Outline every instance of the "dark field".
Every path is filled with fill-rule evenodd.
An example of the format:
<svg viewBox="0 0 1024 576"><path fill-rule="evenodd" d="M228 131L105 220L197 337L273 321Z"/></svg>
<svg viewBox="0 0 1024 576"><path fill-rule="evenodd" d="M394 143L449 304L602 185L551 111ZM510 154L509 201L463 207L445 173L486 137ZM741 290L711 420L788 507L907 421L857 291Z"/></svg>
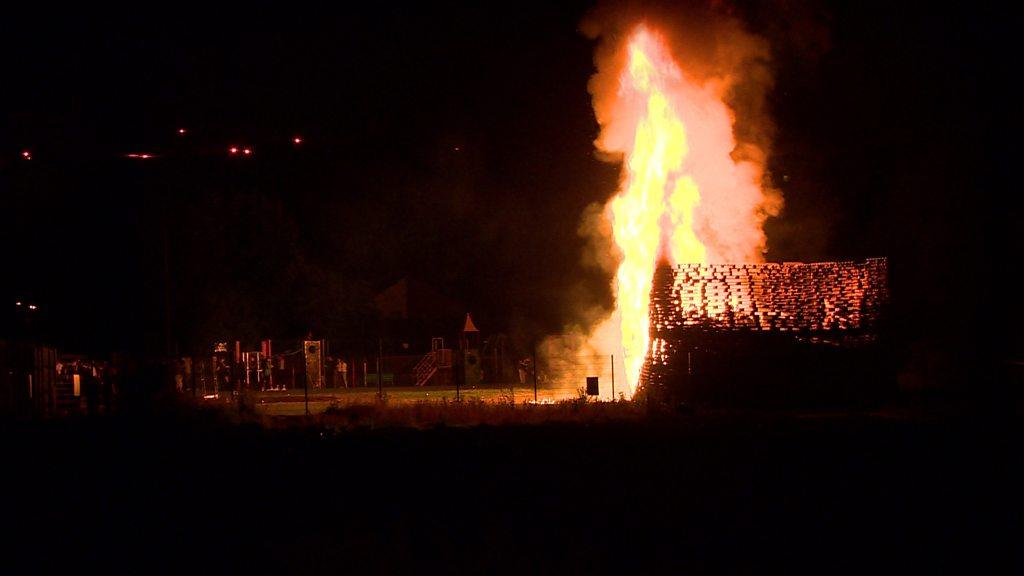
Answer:
<svg viewBox="0 0 1024 576"><path fill-rule="evenodd" d="M761 573L778 568L813 573L1014 573L1021 567L1021 425L1014 415L944 416L940 414L819 415L691 413L646 416L640 419L515 426L358 429L334 433L306 427L265 428L252 424L231 424L212 411L165 410L136 415L5 425L4 553L5 573L109 570L113 572L388 573Z"/></svg>

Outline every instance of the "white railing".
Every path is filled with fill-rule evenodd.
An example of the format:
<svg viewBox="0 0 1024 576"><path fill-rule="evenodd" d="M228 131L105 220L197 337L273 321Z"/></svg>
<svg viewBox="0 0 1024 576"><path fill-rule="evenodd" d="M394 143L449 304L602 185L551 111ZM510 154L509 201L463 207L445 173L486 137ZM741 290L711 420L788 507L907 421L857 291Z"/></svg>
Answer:
<svg viewBox="0 0 1024 576"><path fill-rule="evenodd" d="M437 371L437 357L435 352L431 351L425 355L415 366L413 370L416 386L424 386Z"/></svg>

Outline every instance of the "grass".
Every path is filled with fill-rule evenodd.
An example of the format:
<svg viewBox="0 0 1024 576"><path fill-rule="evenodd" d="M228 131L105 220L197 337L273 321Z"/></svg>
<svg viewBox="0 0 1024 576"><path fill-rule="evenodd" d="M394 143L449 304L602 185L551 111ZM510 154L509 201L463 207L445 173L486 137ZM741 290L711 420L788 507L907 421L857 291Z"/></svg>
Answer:
<svg viewBox="0 0 1024 576"><path fill-rule="evenodd" d="M566 399L547 404L489 402L478 399L470 399L457 402L441 401L429 401L392 403L388 401L372 404L335 404L313 418L316 425L323 428L336 430L368 427L373 428L401 427L412 428L460 427L524 425L531 426L554 423L570 423L586 424L641 419L646 413L642 405L627 401L611 402L597 402L581 396L574 399Z"/></svg>
<svg viewBox="0 0 1024 576"><path fill-rule="evenodd" d="M1018 415L954 414L878 418L862 414L812 415L723 413L647 414L644 404L569 400L550 405L528 406L476 401L459 403L395 402L344 405L309 418L266 418L267 428L232 418L232 410L195 410L191 404L91 417L0 423L8 492L4 513L12 527L4 559L10 573L60 573L96 566L100 572L135 573L150 565L167 572L278 573L624 573L647 574L815 572L1003 573L1019 554L1019 487L1024 484L1018 439L1023 433Z"/></svg>
<svg viewBox="0 0 1024 576"><path fill-rule="evenodd" d="M555 422L594 423L641 419L646 412L644 405L626 401L599 401L584 395L581 390L557 389L538 390L538 403L533 403L533 390L523 390L514 394L507 388L479 388L461 391L459 400L455 399L455 389L425 388L384 388L383 399L378 397L375 389L321 389L310 393L308 416L303 390L296 390L249 393L241 405L231 400L203 400L201 404L208 408L223 407L226 415L270 427L315 427L333 430L371 428L399 428L472 427L484 425L536 425Z"/></svg>
<svg viewBox="0 0 1024 576"><path fill-rule="evenodd" d="M309 414L321 414L330 407L367 405L379 402L376 388L341 388L337 389L319 389L309 391ZM257 413L268 417L285 416L305 416L305 392L300 389L296 390L257 392L251 400ZM456 404L456 388L420 387L385 387L383 391L385 403L390 407L428 403L447 404ZM478 402L492 404L511 404L513 400L517 404L532 402L534 397L532 388L507 388L480 387L460 390L458 394L463 403ZM577 398L578 392L574 388L538 389L537 400L541 403L554 403Z"/></svg>

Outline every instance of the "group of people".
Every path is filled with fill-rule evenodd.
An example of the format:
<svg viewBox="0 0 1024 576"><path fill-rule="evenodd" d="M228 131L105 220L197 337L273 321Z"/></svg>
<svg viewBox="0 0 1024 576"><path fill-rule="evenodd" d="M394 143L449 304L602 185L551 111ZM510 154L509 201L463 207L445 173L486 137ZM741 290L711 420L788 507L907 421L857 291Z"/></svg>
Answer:
<svg viewBox="0 0 1024 576"><path fill-rule="evenodd" d="M342 387L347 388L349 387L348 371L348 365L344 358L338 358L336 359L328 357L328 366L333 366L333 382L331 383L334 387L338 388Z"/></svg>
<svg viewBox="0 0 1024 576"><path fill-rule="evenodd" d="M116 392L116 369L104 362L76 360L68 363L58 363L56 367L58 378L62 380L72 388L72 396L84 399L87 414L97 414L102 404L103 412L110 412L113 407L113 403Z"/></svg>

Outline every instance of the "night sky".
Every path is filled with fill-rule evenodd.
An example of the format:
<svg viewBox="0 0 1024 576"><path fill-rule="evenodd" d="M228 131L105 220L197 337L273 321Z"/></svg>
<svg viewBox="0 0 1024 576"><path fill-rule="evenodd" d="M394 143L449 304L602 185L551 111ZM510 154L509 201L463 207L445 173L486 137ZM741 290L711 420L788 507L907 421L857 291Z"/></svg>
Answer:
<svg viewBox="0 0 1024 576"><path fill-rule="evenodd" d="M613 195L619 167L598 161L591 145L598 132L587 90L595 44L577 30L590 3L374 3L357 11L295 3L235 4L8 9L0 25L4 61L0 102L0 192L4 306L18 298L40 303L50 339L66 348L100 353L149 348L162 339L165 244L167 251L174 338L183 350L199 349L214 338L296 337L311 329L327 336L352 337L373 332L367 302L373 294L406 275L422 279L464 303L484 331L503 330L524 341L559 330L577 303L609 304L608 278L580 263L579 215L587 205ZM778 129L769 169L785 197L785 212L767 225L770 261L891 257L896 332L906 350L925 340L942 349L984 355L992 336L976 337L1000 297L990 281L1009 261L998 254L1021 246L1009 225L1017 220L1016 199L1000 200L1010 152L999 144L1009 99L1001 58L1010 53L999 14L931 7L926 11L890 3L779 2L738 4L733 13L773 44L776 86L768 101ZM252 158L229 158L229 145L253 148ZM144 162L121 157L133 151L160 155Z"/></svg>

